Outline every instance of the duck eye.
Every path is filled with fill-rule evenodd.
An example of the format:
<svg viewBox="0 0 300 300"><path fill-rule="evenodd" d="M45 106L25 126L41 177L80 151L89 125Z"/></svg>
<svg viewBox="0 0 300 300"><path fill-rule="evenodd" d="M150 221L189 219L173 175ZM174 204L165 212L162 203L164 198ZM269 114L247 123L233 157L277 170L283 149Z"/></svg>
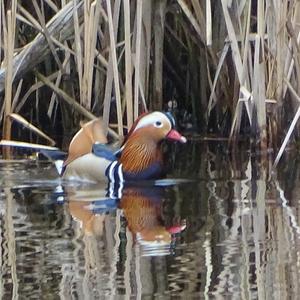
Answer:
<svg viewBox="0 0 300 300"><path fill-rule="evenodd" d="M160 128L164 125L163 124L161 121L156 121L155 123L155 127Z"/></svg>

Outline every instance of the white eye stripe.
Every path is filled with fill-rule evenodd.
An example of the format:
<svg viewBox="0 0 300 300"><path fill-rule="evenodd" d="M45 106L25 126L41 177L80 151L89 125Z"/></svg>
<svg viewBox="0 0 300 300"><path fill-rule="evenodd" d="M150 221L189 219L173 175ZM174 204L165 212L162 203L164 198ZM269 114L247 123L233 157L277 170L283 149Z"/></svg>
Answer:
<svg viewBox="0 0 300 300"><path fill-rule="evenodd" d="M154 112L147 115L140 120L137 125L135 129L135 131L140 128L145 127L150 125L154 125L155 127L159 128L163 127L163 124L166 123L170 123L169 119L163 113L159 112ZM156 123L160 121L161 125L157 125Z"/></svg>

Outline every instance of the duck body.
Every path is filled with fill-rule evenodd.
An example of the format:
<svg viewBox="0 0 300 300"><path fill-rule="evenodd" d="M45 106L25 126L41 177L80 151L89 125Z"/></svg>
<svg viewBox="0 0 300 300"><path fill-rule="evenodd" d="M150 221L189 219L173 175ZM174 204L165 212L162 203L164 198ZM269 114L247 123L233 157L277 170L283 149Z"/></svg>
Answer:
<svg viewBox="0 0 300 300"><path fill-rule="evenodd" d="M161 177L163 173L163 161L161 151L161 143L164 139L168 139L185 143L186 139L174 129L175 123L173 118L170 114L159 112L153 112L140 116L133 125L121 148L117 150L110 148L107 144L106 137L102 134L94 134L87 129L98 130L103 131L98 120L94 122L98 122L97 126L93 126L93 120L88 123L89 128L84 127L76 134L71 142L69 149L69 155L64 164L63 179L79 180L84 181L131 181L153 179ZM79 151L75 150L79 147Z"/></svg>
<svg viewBox="0 0 300 300"><path fill-rule="evenodd" d="M111 161L103 157L99 157L93 153L89 153L82 156L71 162L66 166L62 176L63 179L79 181L85 181L89 182L91 181L100 182L106 179L104 175L108 167L111 163Z"/></svg>

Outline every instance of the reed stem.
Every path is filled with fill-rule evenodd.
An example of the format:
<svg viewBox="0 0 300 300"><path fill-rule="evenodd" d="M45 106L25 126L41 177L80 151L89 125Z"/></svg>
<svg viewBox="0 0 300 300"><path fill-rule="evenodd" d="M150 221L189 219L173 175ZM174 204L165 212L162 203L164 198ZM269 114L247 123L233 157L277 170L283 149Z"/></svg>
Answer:
<svg viewBox="0 0 300 300"><path fill-rule="evenodd" d="M16 12L11 10L7 11L7 35L6 44L5 59L6 71L7 69L5 80L5 109L4 113L3 132L3 138L10 140L11 138L11 121L9 117L11 113L12 103L12 86L13 70L12 65L14 49L14 40L15 20ZM6 155L9 156L9 149L7 149ZM12 2L12 8L15 4L15 1Z"/></svg>

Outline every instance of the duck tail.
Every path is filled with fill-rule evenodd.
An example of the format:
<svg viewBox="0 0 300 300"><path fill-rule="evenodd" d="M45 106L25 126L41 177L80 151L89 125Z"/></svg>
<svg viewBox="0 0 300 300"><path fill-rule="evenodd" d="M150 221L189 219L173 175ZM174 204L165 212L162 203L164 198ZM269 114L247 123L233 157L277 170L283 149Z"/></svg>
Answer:
<svg viewBox="0 0 300 300"><path fill-rule="evenodd" d="M67 153L59 150L52 150L42 149L38 152L48 158L49 160L53 162L59 175L62 175L63 171L64 167L63 169L64 160L66 159L67 155Z"/></svg>

